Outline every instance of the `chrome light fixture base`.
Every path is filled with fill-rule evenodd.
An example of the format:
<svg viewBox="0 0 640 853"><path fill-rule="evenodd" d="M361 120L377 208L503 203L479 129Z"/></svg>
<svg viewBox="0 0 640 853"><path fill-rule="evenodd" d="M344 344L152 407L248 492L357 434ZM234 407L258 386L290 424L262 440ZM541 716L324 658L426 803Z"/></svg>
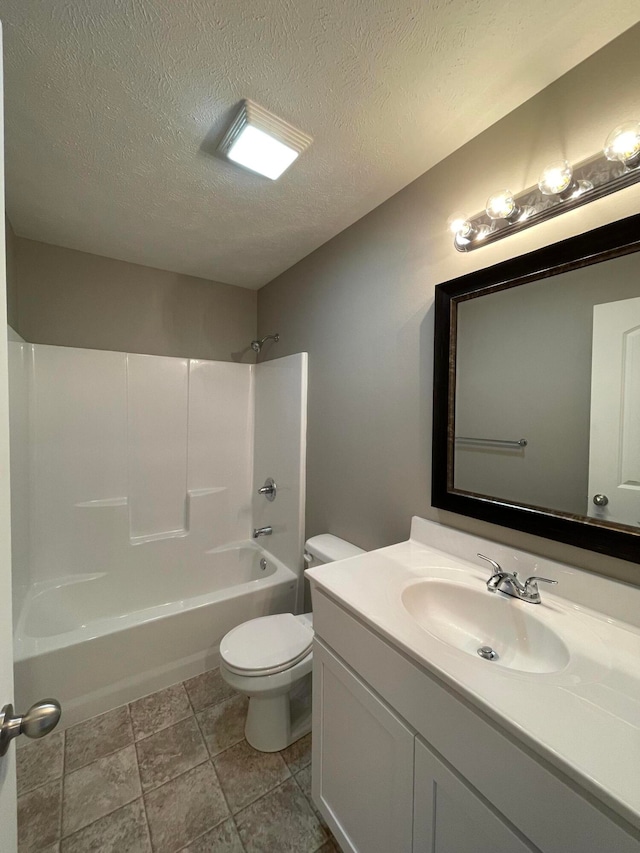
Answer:
<svg viewBox="0 0 640 853"><path fill-rule="evenodd" d="M466 253L547 220L640 181L640 168L631 161L626 164L609 160L602 152L577 164L573 170L573 185L570 193L564 192L560 195L544 195L536 184L514 195L515 205L527 213L514 221L492 220L485 211L468 218L474 237L470 239L461 239L457 234L454 238L454 245L457 251Z"/></svg>

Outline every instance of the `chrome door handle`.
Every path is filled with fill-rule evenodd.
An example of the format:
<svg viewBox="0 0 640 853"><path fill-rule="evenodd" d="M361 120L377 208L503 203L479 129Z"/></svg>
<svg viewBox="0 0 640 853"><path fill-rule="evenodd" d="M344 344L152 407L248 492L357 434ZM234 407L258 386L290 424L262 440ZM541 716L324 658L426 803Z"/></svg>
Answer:
<svg viewBox="0 0 640 853"><path fill-rule="evenodd" d="M597 506L602 507L607 505L609 501L607 496L603 494L596 494L593 498L593 503Z"/></svg>
<svg viewBox="0 0 640 853"><path fill-rule="evenodd" d="M61 716L61 705L56 699L46 699L32 705L24 716L14 715L14 710L11 704L5 705L0 712L0 756L4 756L9 748L11 741L19 735L23 734L30 738L37 739L49 734L56 726Z"/></svg>

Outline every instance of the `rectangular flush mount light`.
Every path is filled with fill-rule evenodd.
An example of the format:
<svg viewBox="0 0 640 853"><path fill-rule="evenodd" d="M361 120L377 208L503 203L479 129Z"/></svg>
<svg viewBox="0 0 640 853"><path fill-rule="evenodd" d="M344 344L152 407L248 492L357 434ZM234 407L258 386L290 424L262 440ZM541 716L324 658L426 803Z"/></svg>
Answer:
<svg viewBox="0 0 640 853"><path fill-rule="evenodd" d="M249 100L245 100L230 127L218 147L218 153L227 159L273 180L278 178L312 142L312 138L281 119Z"/></svg>

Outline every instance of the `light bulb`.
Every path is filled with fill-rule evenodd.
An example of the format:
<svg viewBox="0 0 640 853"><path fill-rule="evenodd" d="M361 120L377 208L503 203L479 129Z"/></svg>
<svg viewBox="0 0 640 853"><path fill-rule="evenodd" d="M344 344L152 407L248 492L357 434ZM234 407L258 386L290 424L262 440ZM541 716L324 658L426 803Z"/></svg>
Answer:
<svg viewBox="0 0 640 853"><path fill-rule="evenodd" d="M583 179L576 181L573 175L573 168L567 160L554 162L545 168L541 174L538 183L538 187L541 193L546 196L557 196L562 201L576 198L586 192L593 189L593 185L590 181Z"/></svg>
<svg viewBox="0 0 640 853"><path fill-rule="evenodd" d="M495 220L505 219L512 222L521 212L510 190L504 189L491 195L487 201L486 208L486 212L490 219Z"/></svg>
<svg viewBox="0 0 640 853"><path fill-rule="evenodd" d="M617 127L610 133L605 142L604 153L608 160L617 160L629 167L634 167L640 164L640 122L636 121L627 121Z"/></svg>
<svg viewBox="0 0 640 853"><path fill-rule="evenodd" d="M463 238L469 238L473 231L473 227L470 221L463 213L457 212L447 219L449 229L455 236L459 236Z"/></svg>
<svg viewBox="0 0 640 853"><path fill-rule="evenodd" d="M561 160L551 164L544 169L539 178L538 185L540 192L544 195L560 195L570 188L573 182L573 169L567 160Z"/></svg>

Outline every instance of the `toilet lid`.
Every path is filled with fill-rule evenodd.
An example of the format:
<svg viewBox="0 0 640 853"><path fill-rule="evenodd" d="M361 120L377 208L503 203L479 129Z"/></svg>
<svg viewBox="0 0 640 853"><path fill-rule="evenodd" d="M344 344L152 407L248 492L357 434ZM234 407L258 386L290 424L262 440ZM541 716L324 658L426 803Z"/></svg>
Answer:
<svg viewBox="0 0 640 853"><path fill-rule="evenodd" d="M220 649L221 658L229 667L238 672L250 672L279 671L293 665L307 655L311 648L313 637L313 630L293 614L279 614L271 616L261 617L249 621L233 629L223 638Z"/></svg>

